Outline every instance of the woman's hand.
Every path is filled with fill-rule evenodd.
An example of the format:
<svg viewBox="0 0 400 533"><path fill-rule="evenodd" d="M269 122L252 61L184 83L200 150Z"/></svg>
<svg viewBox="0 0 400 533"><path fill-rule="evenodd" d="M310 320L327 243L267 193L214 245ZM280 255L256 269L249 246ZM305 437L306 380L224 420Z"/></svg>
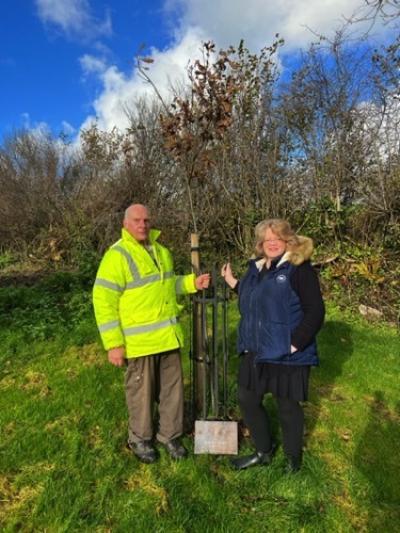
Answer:
<svg viewBox="0 0 400 533"><path fill-rule="evenodd" d="M237 278L235 278L232 272L231 266L229 262L225 264L224 264L221 269L221 275L229 286L229 287L233 289L236 285L238 282Z"/></svg>

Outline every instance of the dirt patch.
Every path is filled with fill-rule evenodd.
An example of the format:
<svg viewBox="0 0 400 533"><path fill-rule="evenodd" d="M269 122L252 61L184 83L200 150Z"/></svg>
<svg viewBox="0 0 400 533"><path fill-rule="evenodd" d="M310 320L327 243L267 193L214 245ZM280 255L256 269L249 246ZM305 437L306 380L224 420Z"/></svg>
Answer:
<svg viewBox="0 0 400 533"><path fill-rule="evenodd" d="M6 519L11 515L16 513L21 509L27 507L31 507L36 499L40 496L43 491L44 487L41 483L36 484L31 486L27 485L22 487L17 488L14 479L9 476L0 476L0 523L5 524Z"/></svg>
<svg viewBox="0 0 400 533"><path fill-rule="evenodd" d="M103 350L101 348L98 343L93 343L80 347L73 346L64 352L63 357L68 360L75 361L79 361L84 367L93 366L103 366L106 362L106 357ZM73 376L72 368L68 366L67 372Z"/></svg>
<svg viewBox="0 0 400 533"><path fill-rule="evenodd" d="M166 491L155 482L149 470L143 465L141 465L140 469L129 477L126 481L125 484L128 491L133 491L142 490L147 494L157 500L155 504L157 515L168 511L169 507L168 496Z"/></svg>
<svg viewBox="0 0 400 533"><path fill-rule="evenodd" d="M30 370L24 375L24 381L21 387L24 390L37 392L40 397L48 396L52 392L48 384L47 377L46 375L40 372L37 372Z"/></svg>

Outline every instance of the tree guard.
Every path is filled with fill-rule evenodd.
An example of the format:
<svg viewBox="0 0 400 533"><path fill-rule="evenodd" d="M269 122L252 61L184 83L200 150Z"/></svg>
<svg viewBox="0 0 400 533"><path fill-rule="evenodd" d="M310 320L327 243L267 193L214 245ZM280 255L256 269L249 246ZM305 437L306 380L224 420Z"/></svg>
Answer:
<svg viewBox="0 0 400 533"><path fill-rule="evenodd" d="M227 295L225 282L221 281L214 267L212 274L210 288L206 291L202 291L192 297L191 359L191 400L192 416L195 421L195 454L207 453L216 454L237 454L238 442L238 435L237 422L227 420L227 393L228 349L227 326ZM199 239L197 234L191 234L191 255L193 272L198 275L200 271Z"/></svg>

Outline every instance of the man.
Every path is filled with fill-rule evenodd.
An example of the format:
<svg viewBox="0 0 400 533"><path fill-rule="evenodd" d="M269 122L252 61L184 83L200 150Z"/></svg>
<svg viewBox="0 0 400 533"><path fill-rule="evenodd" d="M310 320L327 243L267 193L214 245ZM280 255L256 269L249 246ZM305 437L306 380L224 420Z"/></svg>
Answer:
<svg viewBox="0 0 400 533"><path fill-rule="evenodd" d="M126 366L125 391L129 417L128 446L142 462L153 463L157 457L153 443L153 409L155 400L159 405L159 425L156 439L165 446L172 459L182 459L188 454L179 439L183 431L183 376L179 350L183 343L182 331L177 319L179 307L176 301L176 294L189 294L208 287L210 278L209 274L176 276L173 270L173 262L170 252L158 242L159 231L151 228L149 211L145 205L133 204L126 210L123 222L122 238L109 248L102 259L93 289L93 301L97 323L110 363L118 367Z"/></svg>

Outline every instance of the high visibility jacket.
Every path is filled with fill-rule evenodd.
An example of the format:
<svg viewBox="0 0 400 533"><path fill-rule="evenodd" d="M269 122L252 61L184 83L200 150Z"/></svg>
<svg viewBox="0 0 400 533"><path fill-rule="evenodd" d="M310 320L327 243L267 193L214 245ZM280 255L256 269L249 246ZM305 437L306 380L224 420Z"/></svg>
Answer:
<svg viewBox="0 0 400 533"><path fill-rule="evenodd" d="M122 238L108 249L99 266L93 290L93 301L96 319L105 350L116 347L125 346L127 358L156 354L183 346L183 333L177 319L180 309L176 300L176 294L196 293L194 274L178 276L174 273L172 256L168 250L156 241L161 231L150 230L149 241L152 247L154 257L126 230L122 228Z"/></svg>

